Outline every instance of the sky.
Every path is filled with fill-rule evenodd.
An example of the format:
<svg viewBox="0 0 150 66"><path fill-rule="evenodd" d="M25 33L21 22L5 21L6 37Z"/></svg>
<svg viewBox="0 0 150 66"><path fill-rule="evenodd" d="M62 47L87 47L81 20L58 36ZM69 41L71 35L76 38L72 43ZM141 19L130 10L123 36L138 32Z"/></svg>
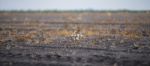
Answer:
<svg viewBox="0 0 150 66"><path fill-rule="evenodd" d="M121 9L136 10L150 10L150 0L0 0L0 10L82 10L86 9L101 10L116 10Z"/></svg>

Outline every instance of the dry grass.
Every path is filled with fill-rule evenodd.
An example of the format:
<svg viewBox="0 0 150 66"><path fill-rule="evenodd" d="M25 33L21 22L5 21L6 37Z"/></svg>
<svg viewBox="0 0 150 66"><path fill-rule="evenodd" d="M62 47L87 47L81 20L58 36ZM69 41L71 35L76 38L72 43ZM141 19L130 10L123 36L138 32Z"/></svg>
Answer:
<svg viewBox="0 0 150 66"><path fill-rule="evenodd" d="M42 43L47 44L53 42L53 40L58 39L54 37L73 37L70 35L76 34L74 35L81 34L85 37L94 36L115 36L116 34L122 36L127 37L133 39L141 38L142 37L142 33L135 31L129 31L130 29L137 30L142 27L142 28L146 26L140 25L143 24L149 24L149 20L150 21L148 17L149 14L145 13L138 14L134 13L108 13L110 12L104 13L69 13L65 12L63 13L33 13L35 14L27 13L26 14L22 13L22 15L18 15L18 13L14 13L15 14L11 15L12 13L6 13L8 14L1 13L2 18L5 14L5 17L12 17L17 18L12 21L12 22L8 23L3 22L4 25L0 25L0 43L1 42L10 37L17 41L23 41L37 43ZM28 16L35 17L53 17L55 18L45 19L49 22L44 21L40 21L40 18L34 19L27 18ZM16 30L21 28L26 29L32 29L36 31L30 31L26 33L24 32L23 34L19 34L17 33L21 32ZM93 23L100 23L100 25L96 24L78 24L78 23L82 23L82 20L86 21L90 21ZM20 16L24 16L25 17L23 22L17 24L16 19L19 19ZM125 28L120 28L122 29L126 29L125 31L119 30L119 29L122 23L123 24L125 24ZM51 24L51 22L67 22L63 24L60 23L56 24ZM1 33L2 31L6 31L6 30L2 28L6 27L8 31L9 30L8 33ZM110 26L109 27L109 23L113 23L117 25L117 24L121 24L119 26L112 25ZM103 26L103 23L108 23L108 25L105 26L105 24ZM150 36L150 31L148 32L146 31L149 36ZM141 21L143 21L146 23L141 23ZM139 16L142 18L144 19L140 19ZM10 29L11 28L17 28L15 29ZM76 23L77 22L77 24L73 24ZM130 23L132 24L128 24L128 23ZM64 17L62 18L59 17ZM90 19L87 18L92 18ZM147 28L149 28L148 26ZM121 16L123 17L120 17ZM14 21L14 24L13 22ZM127 26L126 24L127 23ZM137 25L134 25L135 24ZM11 26L12 25L14 26Z"/></svg>
<svg viewBox="0 0 150 66"><path fill-rule="evenodd" d="M57 36L59 37L60 36L64 37L68 37L72 35L76 30L72 31L67 30L63 29L65 30L61 30L47 31L42 31L42 33L41 33L38 31L32 31L24 34L20 34L22 35L15 33L17 32L10 32L11 37L16 37L13 39L16 39L18 41L30 41L34 39L37 35L42 34L43 34L42 37L43 38L45 39L43 40L44 42L49 40L54 38L50 38L52 37ZM111 31L103 30L98 31L86 30L80 30L79 34L80 33L81 33L85 36L95 36L93 35L99 36L108 35L119 34L126 37L133 38L137 38L141 37L141 34L137 32L133 31L124 31L120 32L116 30ZM3 38L4 37L0 37L2 40Z"/></svg>
<svg viewBox="0 0 150 66"><path fill-rule="evenodd" d="M27 42L31 42L37 44L41 43L44 44L48 44L53 42L54 39L55 41L55 37L72 37L73 34L81 34L85 37L92 36L105 36L109 35L110 36L116 34L120 35L121 36L127 37L131 39L138 39L142 37L142 34L140 32L136 31L132 30L134 31L125 30L125 31L114 30L116 29L110 30L101 30L93 31L95 30L85 29L78 28L74 30L69 30L65 29L61 30L53 30L45 31L41 29L38 29L34 31L29 31L31 32L20 34L16 34L19 33L15 30L11 31L8 32L9 36L5 37L3 37L2 33L0 36L0 42L1 42L8 37L10 37L15 38L13 39L19 42L23 42L21 41ZM150 35L150 31L148 34ZM93 43L95 43L94 41ZM39 37L40 36L42 37Z"/></svg>
<svg viewBox="0 0 150 66"><path fill-rule="evenodd" d="M74 32L72 31L65 30L61 30L56 32L58 36L72 36L70 35Z"/></svg>
<svg viewBox="0 0 150 66"><path fill-rule="evenodd" d="M142 37L141 33L134 31L122 31L121 34L122 36L127 37L131 39L138 39Z"/></svg>

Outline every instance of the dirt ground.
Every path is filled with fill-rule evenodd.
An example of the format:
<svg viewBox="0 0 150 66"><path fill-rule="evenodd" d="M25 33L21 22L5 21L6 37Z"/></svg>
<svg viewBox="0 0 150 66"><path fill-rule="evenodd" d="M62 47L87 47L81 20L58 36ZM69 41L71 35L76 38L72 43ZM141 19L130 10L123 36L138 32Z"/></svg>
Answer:
<svg viewBox="0 0 150 66"><path fill-rule="evenodd" d="M62 12L36 13L38 12L32 13L26 13L28 12L20 13L0 12L0 66L150 66L150 21L149 16L150 18L150 13L144 12L138 12L134 13L122 12L113 13L105 12L104 13L100 12L92 12L94 13L88 12Z"/></svg>

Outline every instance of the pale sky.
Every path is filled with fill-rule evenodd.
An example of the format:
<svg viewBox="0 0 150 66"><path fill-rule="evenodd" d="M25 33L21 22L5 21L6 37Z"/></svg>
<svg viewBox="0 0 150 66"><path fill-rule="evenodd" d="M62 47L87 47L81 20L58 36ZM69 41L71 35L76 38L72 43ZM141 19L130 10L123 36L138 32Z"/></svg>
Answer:
<svg viewBox="0 0 150 66"><path fill-rule="evenodd" d="M63 10L73 10L88 9L103 10L113 10L122 9L137 10L150 10L150 0L0 0L0 10L30 10L28 9L33 10L47 10L45 9L52 10L50 9L54 10L52 9Z"/></svg>

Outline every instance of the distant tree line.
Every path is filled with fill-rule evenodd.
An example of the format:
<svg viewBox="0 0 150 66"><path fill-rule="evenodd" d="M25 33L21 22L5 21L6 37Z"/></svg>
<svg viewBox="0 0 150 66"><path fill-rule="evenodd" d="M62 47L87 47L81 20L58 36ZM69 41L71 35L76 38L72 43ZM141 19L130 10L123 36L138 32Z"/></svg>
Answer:
<svg viewBox="0 0 150 66"><path fill-rule="evenodd" d="M86 10L0 10L0 13L6 12L13 13L43 13L56 12L80 12L78 13L83 12L97 12L108 13L106 12L115 13L121 12L134 13L142 13L140 12L144 13L149 12L150 14L150 10L125 10L127 9L121 10L95 10L90 9Z"/></svg>

